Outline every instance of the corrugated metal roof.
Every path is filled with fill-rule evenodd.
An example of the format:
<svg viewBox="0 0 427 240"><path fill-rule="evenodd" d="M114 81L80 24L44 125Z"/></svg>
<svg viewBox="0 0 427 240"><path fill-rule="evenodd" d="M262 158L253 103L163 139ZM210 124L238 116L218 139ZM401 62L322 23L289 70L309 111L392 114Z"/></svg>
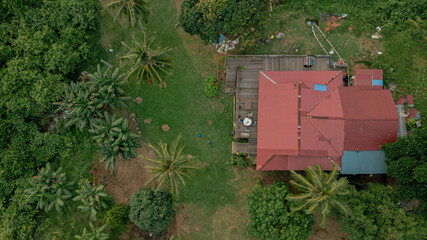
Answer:
<svg viewBox="0 0 427 240"><path fill-rule="evenodd" d="M353 82L353 86L362 87L368 87L376 89L382 89L383 83L382 84L383 77L383 73L382 69L356 69L355 74L355 81Z"/></svg>
<svg viewBox="0 0 427 240"><path fill-rule="evenodd" d="M301 170L313 163L314 159L323 160L324 167L331 166L331 158L338 162L345 150L355 151L362 150L379 150L382 144L395 141L397 135L399 120L390 91L379 89L365 89L357 87L342 87L342 73L338 72L263 72L260 76L259 86L257 164L257 170ZM326 91L315 91L315 84L327 85Z"/></svg>
<svg viewBox="0 0 427 240"><path fill-rule="evenodd" d="M386 174L386 168L384 152L380 151L344 151L344 155L342 157L342 169L341 174Z"/></svg>

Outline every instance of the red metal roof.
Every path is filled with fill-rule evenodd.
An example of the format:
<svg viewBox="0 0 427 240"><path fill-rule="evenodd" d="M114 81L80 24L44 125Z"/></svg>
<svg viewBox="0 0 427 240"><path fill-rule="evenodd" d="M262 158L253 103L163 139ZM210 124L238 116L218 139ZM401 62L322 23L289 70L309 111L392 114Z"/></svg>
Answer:
<svg viewBox="0 0 427 240"><path fill-rule="evenodd" d="M321 72L309 71L302 72L260 72L259 85L258 123L257 160L257 170L301 170L311 165L319 163L326 169L332 169L332 160L340 164L344 150L378 150L380 145L396 139L399 120L390 91L386 90L366 89L342 86L342 73L330 71ZM320 91L314 90L314 84L327 85L327 91Z"/></svg>
<svg viewBox="0 0 427 240"><path fill-rule="evenodd" d="M376 89L382 89L382 86L373 86L372 84L372 80L383 80L383 70L381 69L356 69L355 74L355 79L353 83L353 86L362 87L368 87Z"/></svg>

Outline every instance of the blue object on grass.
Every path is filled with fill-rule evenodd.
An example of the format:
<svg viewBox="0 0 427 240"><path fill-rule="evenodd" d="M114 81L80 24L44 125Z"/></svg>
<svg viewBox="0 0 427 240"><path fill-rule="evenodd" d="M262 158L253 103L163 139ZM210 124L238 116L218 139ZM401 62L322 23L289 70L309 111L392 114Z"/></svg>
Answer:
<svg viewBox="0 0 427 240"><path fill-rule="evenodd" d="M201 138L202 136L203 135L199 133L198 136L198 138Z"/></svg>

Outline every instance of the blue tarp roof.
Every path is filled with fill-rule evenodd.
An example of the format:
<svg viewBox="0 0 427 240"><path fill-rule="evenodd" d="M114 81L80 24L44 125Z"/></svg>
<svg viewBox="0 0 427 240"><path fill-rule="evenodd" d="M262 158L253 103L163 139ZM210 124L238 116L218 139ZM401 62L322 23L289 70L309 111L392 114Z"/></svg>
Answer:
<svg viewBox="0 0 427 240"><path fill-rule="evenodd" d="M342 157L342 174L385 174L386 172L385 156L383 151L344 151L344 155Z"/></svg>
<svg viewBox="0 0 427 240"><path fill-rule="evenodd" d="M326 93L327 89L327 85L325 85L315 84L314 86L314 90L321 91L325 91Z"/></svg>
<svg viewBox="0 0 427 240"><path fill-rule="evenodd" d="M376 79L372 80L372 85L375 86L383 86L383 80L374 80Z"/></svg>

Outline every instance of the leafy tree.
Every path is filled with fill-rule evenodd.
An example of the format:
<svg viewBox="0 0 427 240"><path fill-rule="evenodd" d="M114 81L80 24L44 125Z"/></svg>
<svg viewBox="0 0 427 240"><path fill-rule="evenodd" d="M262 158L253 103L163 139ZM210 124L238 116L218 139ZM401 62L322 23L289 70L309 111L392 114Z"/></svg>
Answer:
<svg viewBox="0 0 427 240"><path fill-rule="evenodd" d="M6 119L1 119L0 117L0 149L5 148L10 141L10 136L12 133L13 129L13 125L11 121Z"/></svg>
<svg viewBox="0 0 427 240"><path fill-rule="evenodd" d="M383 186L382 185L369 183L367 189L358 192L352 187L349 195L345 196L347 202L349 206L349 214L345 216L339 214L337 219L341 224L342 229L348 233L348 237L352 240L376 240L421 239L425 239L427 233L422 221L418 222L410 215L405 213L401 207L392 201L391 195L392 191L391 187Z"/></svg>
<svg viewBox="0 0 427 240"><path fill-rule="evenodd" d="M119 109L126 106L125 101L130 99L126 96L123 89L125 74L119 74L119 69L117 68L113 71L110 67L103 72L102 73L100 65L97 65L97 70L94 74L90 74L89 77L95 82L96 88L96 97L104 107L109 106L115 109L115 106L118 106Z"/></svg>
<svg viewBox="0 0 427 240"><path fill-rule="evenodd" d="M24 191L29 194L28 199L31 202L35 202L37 203L36 207L39 209L43 209L47 212L55 208L58 212L65 204L67 199L71 198L72 194L69 188L75 183L67 181L66 174L62 172L61 168L55 171L52 170L50 165L51 164L47 163L45 168L39 169L39 175L35 176L29 180L30 188Z"/></svg>
<svg viewBox="0 0 427 240"><path fill-rule="evenodd" d="M76 235L75 237L76 239L87 240L105 240L109 239L109 235L106 233L104 233L105 228L106 230L107 225L104 225L98 228L94 226L91 222L89 222L90 230L88 231L85 227L81 236L80 235Z"/></svg>
<svg viewBox="0 0 427 240"><path fill-rule="evenodd" d="M116 21L118 16L121 15L125 16L129 23L133 26L136 24L137 20L141 18L146 22L150 13L148 9L149 5L147 1L145 0L114 0L105 7L108 8L118 8L118 10L114 18L114 21Z"/></svg>
<svg viewBox="0 0 427 240"><path fill-rule="evenodd" d="M143 41L137 41L133 35L132 39L131 44L122 43L129 51L128 53L120 58L126 62L125 66L130 65L130 68L126 77L128 80L131 75L136 74L139 79L140 85L143 79L147 81L151 85L154 83L159 83L161 87L163 83L162 74L170 74L169 70L172 66L171 62L172 62L171 58L167 56L168 52L169 52L173 49L169 47L161 48L153 48L154 38L148 41L145 32L143 33Z"/></svg>
<svg viewBox="0 0 427 240"><path fill-rule="evenodd" d="M97 220L96 215L97 215L97 211L103 209L107 208L107 206L103 200L105 198L108 196L105 189L103 185L96 186L92 184L87 180L82 183L80 190L76 190L77 196L73 198L73 201L81 201L81 205L77 207L84 212L88 212L91 220L95 221Z"/></svg>
<svg viewBox="0 0 427 240"><path fill-rule="evenodd" d="M402 200L406 200L414 198L417 198L425 201L427 197L427 191L425 187L427 183L426 179L427 177L427 171L424 170L427 168L427 132L423 129L417 129L405 138L398 138L396 142L383 145L381 148L385 152L387 168L387 174L397 180L398 186L394 192L395 198Z"/></svg>
<svg viewBox="0 0 427 240"><path fill-rule="evenodd" d="M292 208L293 211L305 210L305 214L311 214L315 211L319 212L321 216L321 223L319 224L323 229L326 224L326 218L330 213L332 208L337 208L347 214L349 208L341 201L340 196L350 193L347 191L348 183L346 178L340 178L338 181L336 178L338 174L336 164L333 165L333 169L329 174L323 171L320 164L316 164L314 170L310 165L305 169L306 177L304 177L294 171L290 171L294 179L289 182L296 187L300 194L292 196L287 196L287 200L296 201L300 203L298 206Z"/></svg>
<svg viewBox="0 0 427 240"><path fill-rule="evenodd" d="M130 213L129 217L132 222L140 228L144 230L148 231L153 234L158 234L160 233L169 226L175 214L172 201L172 196L167 192L163 190L155 191L151 189L146 189L142 188L137 192L132 195L129 204L130 209Z"/></svg>
<svg viewBox="0 0 427 240"><path fill-rule="evenodd" d="M186 185L185 178L189 177L187 174L188 170L193 169L197 169L183 153L186 146L181 144L180 145L181 135L179 135L172 143L170 146L167 143L161 142L157 146L149 145L149 147L153 149L157 155L157 159L151 159L144 156L144 158L150 162L152 166L148 167L150 168L153 176L150 180L146 185L158 179L159 183L156 189L157 190L166 183L170 192L176 196L180 195L179 194L179 185L181 184Z"/></svg>
<svg viewBox="0 0 427 240"><path fill-rule="evenodd" d="M265 240L298 240L303 239L311 235L311 228L314 223L313 217L304 213L291 211L291 207L294 206L292 202L286 200L286 196L292 195L291 194L288 187L281 182L276 182L271 185L262 186L259 182L247 197L247 207L250 221L249 228L249 233L256 236L257 238Z"/></svg>
<svg viewBox="0 0 427 240"><path fill-rule="evenodd" d="M64 111L64 118L68 120L66 126L76 125L77 128L81 131L90 125L94 120L97 115L98 115L103 104L97 99L95 90L93 85L87 82L83 82L75 83L73 82L69 85L65 85L65 94L64 98L61 102L55 103L60 107L56 111Z"/></svg>
<svg viewBox="0 0 427 240"><path fill-rule="evenodd" d="M112 232L120 232L126 225L129 219L129 209L126 205L118 204L114 206L107 212L107 213L104 219L105 223L111 228Z"/></svg>
<svg viewBox="0 0 427 240"><path fill-rule="evenodd" d="M38 212L32 204L29 204L26 200L28 195L24 193L20 187L15 192L15 193L12 197L10 202L7 207L3 208L0 202L0 239L10 240L19 239L33 239L35 229L36 225L36 215Z"/></svg>
<svg viewBox="0 0 427 240"><path fill-rule="evenodd" d="M239 38L241 43L245 47L253 45L255 41L259 38L261 31L268 16L268 0L238 0L220 1L198 0L184 0L182 4L179 19L181 25L186 32L193 35L199 35L202 40L213 43L218 42L220 34L233 38Z"/></svg>
<svg viewBox="0 0 427 240"><path fill-rule="evenodd" d="M94 119L92 123L92 128L88 131L93 134L92 138L98 142L98 144L101 144L114 142L114 135L115 137L118 133L128 130L122 128L123 126L124 119L122 118L117 118L115 113L111 118L107 112L104 112L104 117L103 119L99 118Z"/></svg>

